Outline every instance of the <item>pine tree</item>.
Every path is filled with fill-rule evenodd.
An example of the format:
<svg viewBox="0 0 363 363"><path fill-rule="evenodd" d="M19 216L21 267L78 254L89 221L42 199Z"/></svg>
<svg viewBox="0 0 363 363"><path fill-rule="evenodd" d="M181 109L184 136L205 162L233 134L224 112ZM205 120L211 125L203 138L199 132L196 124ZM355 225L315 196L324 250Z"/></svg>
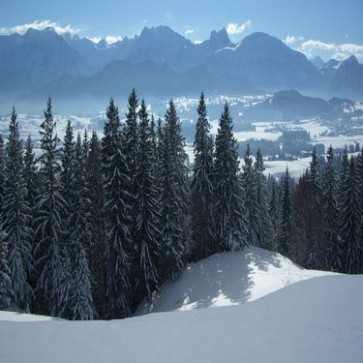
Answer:
<svg viewBox="0 0 363 363"><path fill-rule="evenodd" d="M256 183L256 193L257 210L258 216L255 227L255 231L258 245L263 248L273 250L274 241L272 240L273 234L273 230L271 218L268 212L268 199L267 180L263 173L265 169L262 156L260 149L258 149L256 156L256 161L254 166L254 170Z"/></svg>
<svg viewBox="0 0 363 363"><path fill-rule="evenodd" d="M361 227L363 218L361 205L362 192L360 188L359 178L358 178L354 159L352 158L349 163L349 168L346 175L343 175L340 190L340 200L338 220L340 235L343 241L343 253L344 257L343 266L343 272L348 273L359 273L361 265L361 251L360 253L362 235L361 234Z"/></svg>
<svg viewBox="0 0 363 363"><path fill-rule="evenodd" d="M26 184L27 194L27 199L32 216L34 213L34 209L36 196L37 176L37 169L36 164L35 155L33 151L33 146L32 139L29 133L26 143L25 147L24 162L24 176Z"/></svg>
<svg viewBox="0 0 363 363"><path fill-rule="evenodd" d="M166 111L165 120L165 124L159 144L160 159L161 163L159 179L160 179L160 201L161 218L160 222L161 236L161 280L163 281L168 277L174 275L183 265L183 255L185 250L186 236L186 225L187 199L188 188L187 185L187 171L185 165L186 155L184 149L184 140L181 133L181 123L176 111L173 101L171 100Z"/></svg>
<svg viewBox="0 0 363 363"><path fill-rule="evenodd" d="M342 271L342 251L341 240L338 236L337 223L338 212L337 201L337 183L334 165L334 155L332 146L330 146L328 150L327 159L322 178L322 202L323 212L324 234L324 241L326 245L326 266L328 270L338 272Z"/></svg>
<svg viewBox="0 0 363 363"><path fill-rule="evenodd" d="M239 170L238 160L237 143L233 136L232 129L232 120L227 103L226 103L219 122L219 130L216 138L215 151L215 206L214 211L215 215L216 235L218 239L220 250L224 250L228 251L241 249L247 245L247 233L245 212L243 200L243 191L241 187L241 183L238 176Z"/></svg>
<svg viewBox="0 0 363 363"><path fill-rule="evenodd" d="M33 290L29 283L29 276L32 269L33 262L32 258L31 243L33 236L33 231L30 226L30 212L29 205L26 199L26 184L23 172L23 155L22 144L19 134L19 127L15 110L13 107L9 128L8 142L6 149L5 183L4 188L3 211L3 227L6 234L6 240L8 248L8 262L12 287L14 303L29 312L33 297Z"/></svg>
<svg viewBox="0 0 363 363"><path fill-rule="evenodd" d="M308 201L307 216L307 251L305 264L307 268L318 268L324 265L324 259L325 249L322 243L323 236L322 229L321 199L321 186L319 172L319 166L317 154L314 147L312 155L312 160L310 164L310 169L308 175L307 193L306 197Z"/></svg>
<svg viewBox="0 0 363 363"><path fill-rule="evenodd" d="M7 310L10 306L11 301L13 294L11 286L12 284L10 276L11 274L8 264L7 257L8 252L7 249L7 245L5 239L6 236L2 228L2 224L1 222L0 239L0 310Z"/></svg>
<svg viewBox="0 0 363 363"><path fill-rule="evenodd" d="M0 134L0 213L2 210L3 201L4 193L5 173L5 156L4 143L2 134Z"/></svg>
<svg viewBox="0 0 363 363"><path fill-rule="evenodd" d="M130 315L130 292L129 269L130 252L133 247L129 228L130 222L129 214L131 209L129 202L130 198L130 181L126 158L123 150L120 129L120 123L118 109L114 104L112 98L107 110L107 119L104 130L104 136L102 142L102 155L105 183L105 209L107 212L107 235L106 250L107 278L106 283L107 309L106 316L110 318L122 318Z"/></svg>
<svg viewBox="0 0 363 363"><path fill-rule="evenodd" d="M73 186L77 192L72 198L70 206L70 227L69 234L71 245L71 255L72 275L73 279L71 287L70 300L70 317L75 320L90 320L95 317L95 313L91 289L91 275L86 250L89 245L91 234L90 217L89 213L90 205L90 201L88 197L88 192L85 175L85 164L86 160L80 134L78 134L77 141L75 146L74 175Z"/></svg>
<svg viewBox="0 0 363 363"><path fill-rule="evenodd" d="M198 259L206 257L218 251L214 235L214 220L213 215L214 195L213 176L214 172L213 153L213 141L210 135L210 127L207 116L206 106L203 93L202 92L197 110L198 116L194 145L194 151L195 157L194 161L193 174L191 185L191 208L192 236L194 244L195 253Z"/></svg>
<svg viewBox="0 0 363 363"><path fill-rule="evenodd" d="M90 149L88 157L87 170L87 179L89 188L91 235L90 241L91 245L90 252L90 265L93 278L92 285L92 293L98 317L102 320L105 316L105 283L106 273L105 266L106 246L105 223L104 198L104 193L102 179L101 147L96 132L93 132L90 143Z"/></svg>
<svg viewBox="0 0 363 363"><path fill-rule="evenodd" d="M268 212L270 216L272 225L272 237L273 245L272 247L273 251L277 251L278 246L277 243L277 239L276 241L279 226L280 218L280 213L279 192L277 189L277 184L275 178L271 176L269 176L270 193L270 197L268 207Z"/></svg>
<svg viewBox="0 0 363 363"><path fill-rule="evenodd" d="M285 256L289 256L290 250L291 237L292 221L292 211L290 191L290 178L289 173L287 168L285 175L282 182L283 186L282 196L281 217L280 225L279 227L277 240L278 252Z"/></svg>
<svg viewBox="0 0 363 363"><path fill-rule="evenodd" d="M36 202L36 208L37 212L36 225L37 246L35 252L37 257L38 279L38 291L46 302L48 306L48 310L51 315L61 317L65 315L67 311L70 283L70 263L66 246L62 245L61 240L63 230L61 214L67 204L61 195L60 174L59 140L55 132L56 124L53 118L51 99L49 98L47 104L47 108L44 114L44 120L40 127L41 143L41 147L42 153L39 159L40 166L39 175L40 190Z"/></svg>
<svg viewBox="0 0 363 363"><path fill-rule="evenodd" d="M242 185L244 193L244 201L246 213L248 233L248 243L253 245L257 245L259 244L256 233L258 232L259 217L258 202L258 194L256 178L256 174L253 168L253 162L250 147L248 143L244 155L244 160L242 180Z"/></svg>
<svg viewBox="0 0 363 363"><path fill-rule="evenodd" d="M149 303L152 303L152 296L153 292L158 290L159 282L158 261L160 249L159 241L160 237L160 232L158 228L160 218L158 201L156 191L154 148L148 114L146 108L146 103L142 101L139 113L140 123L140 137L139 154L137 164L137 172L135 181L136 187L136 231L135 235L138 249L137 254L139 259L140 273L141 296L146 296Z"/></svg>

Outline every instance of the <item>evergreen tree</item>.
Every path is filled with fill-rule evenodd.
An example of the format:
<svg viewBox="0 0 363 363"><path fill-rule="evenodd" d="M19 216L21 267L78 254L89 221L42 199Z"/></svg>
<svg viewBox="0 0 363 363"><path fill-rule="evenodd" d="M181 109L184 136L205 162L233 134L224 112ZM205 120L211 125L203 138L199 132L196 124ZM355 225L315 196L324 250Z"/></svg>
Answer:
<svg viewBox="0 0 363 363"><path fill-rule="evenodd" d="M90 267L93 278L92 283L92 294L98 317L102 319L105 317L105 280L106 276L105 263L105 255L106 243L105 226L104 193L102 179L101 146L97 136L96 132L93 132L90 142L90 149L88 157L87 170L87 180L89 188L90 208L90 217L91 231L90 242L91 246L90 251Z"/></svg>
<svg viewBox="0 0 363 363"><path fill-rule="evenodd" d="M177 115L174 103L171 100L166 111L165 120L165 124L159 144L159 148L161 165L159 178L160 180L160 185L161 235L161 277L162 281L176 272L183 266L183 255L185 250L186 236L187 190L187 171L185 165L186 155L184 149L184 140L181 133L181 122Z"/></svg>
<svg viewBox="0 0 363 363"><path fill-rule="evenodd" d="M342 251L341 240L338 236L337 223L338 212L337 201L337 183L334 162L334 155L332 146L330 146L328 150L327 159L322 178L322 202L323 212L324 234L324 240L326 247L326 266L328 270L338 272L342 271Z"/></svg>
<svg viewBox="0 0 363 363"><path fill-rule="evenodd" d="M71 244L71 252L72 278L73 276L70 298L71 302L70 315L72 319L87 320L93 319L95 315L91 290L91 275L86 250L89 245L91 236L90 216L89 212L90 206L90 201L88 197L88 192L85 174L85 164L86 160L80 134L78 134L77 141L75 148L74 178L73 182L74 190L78 192L73 195L70 207L70 228L69 233Z"/></svg>
<svg viewBox="0 0 363 363"><path fill-rule="evenodd" d="M290 191L290 178L289 173L287 168L285 175L282 182L283 186L282 202L281 211L281 220L278 235L278 252L285 256L289 256L289 252L290 245L289 247L291 237L292 221L292 211Z"/></svg>
<svg viewBox="0 0 363 363"><path fill-rule="evenodd" d="M255 227L255 231L258 245L266 249L272 249L274 244L273 237L273 230L271 218L268 211L268 199L267 180L263 173L265 169L262 156L260 149L258 149L256 156L256 161L254 167L255 176L256 182L256 193L257 210L258 216Z"/></svg>
<svg viewBox="0 0 363 363"><path fill-rule="evenodd" d="M140 123L140 137L139 154L137 163L136 186L136 209L137 213L136 224L136 233L135 235L138 246L137 256L139 257L139 269L141 273L140 279L141 291L141 297L146 296L149 303L152 301L152 293L158 289L159 284L158 260L160 249L159 240L160 236L160 232L158 228L160 216L159 211L159 206L156 191L154 148L149 120L145 102L142 101L139 113Z"/></svg>
<svg viewBox="0 0 363 363"><path fill-rule="evenodd" d="M60 242L63 230L61 214L67 204L61 195L60 174L59 140L55 132L56 124L53 118L51 99L49 98L47 104L47 108L44 114L44 120L40 127L41 143L41 147L42 153L39 159L40 166L39 175L39 181L40 189L39 194L36 200L36 208L37 212L36 225L37 246L35 251L37 258L38 280L38 291L45 300L48 306L48 310L51 315L60 317L64 316L67 310L70 284L70 263L66 246ZM44 309L38 312L44 313Z"/></svg>
<svg viewBox="0 0 363 363"><path fill-rule="evenodd" d="M361 203L362 193L360 186L359 179L357 175L356 167L354 159L352 158L349 164L349 168L347 174L342 177L340 193L341 193L338 220L340 235L343 241L343 253L344 257L343 266L343 272L348 273L359 273L361 265L361 251L360 253L362 236L361 233L361 228L363 216L362 213Z"/></svg>
<svg viewBox="0 0 363 363"><path fill-rule="evenodd" d="M279 226L280 218L280 210L279 205L280 207L279 198L279 192L277 189L277 184L274 177L269 176L270 181L271 179L270 186L271 184L270 191L270 197L268 207L268 212L270 216L272 225L272 238L273 244L272 248L275 252L276 251L278 247L276 237L277 239L277 234Z"/></svg>
<svg viewBox="0 0 363 363"><path fill-rule="evenodd" d="M20 139L17 117L14 107L13 109L9 126L8 142L6 149L5 183L4 188L3 211L3 227L6 234L6 240L8 248L8 263L10 271L10 276L12 284L13 297L15 304L29 312L33 298L33 290L29 283L29 277L33 263L32 258L31 243L33 236L33 231L30 226L30 212L29 205L26 199L26 184L23 172L23 156L22 143Z"/></svg>
<svg viewBox="0 0 363 363"><path fill-rule="evenodd" d="M127 162L121 142L120 123L118 109L111 98L107 111L107 119L104 130L104 136L102 142L102 156L105 184L105 209L107 212L107 224L106 228L107 232L106 253L107 275L106 285L107 307L106 316L110 318L122 318L130 315L130 291L129 270L130 252L133 247L129 227L130 223L129 214L131 209L129 203L130 197L130 180Z"/></svg>
<svg viewBox="0 0 363 363"><path fill-rule="evenodd" d="M5 156L4 143L2 134L0 134L0 213L2 210L3 201L4 193L5 173Z"/></svg>
<svg viewBox="0 0 363 363"><path fill-rule="evenodd" d="M213 142L210 133L210 127L207 116L207 112L203 93L202 92L197 110L198 116L194 145L194 151L195 157L194 161L193 174L191 185L191 209L192 235L196 257L199 259L204 258L218 251L217 245L215 245L213 209L214 201L213 175L214 171L213 156Z"/></svg>
<svg viewBox="0 0 363 363"><path fill-rule="evenodd" d="M244 201L246 213L248 233L248 244L259 245L256 233L258 232L259 217L258 198L258 190L256 179L256 174L253 168L253 162L250 147L248 143L244 155L244 163L243 168L242 183L244 194Z"/></svg>
<svg viewBox="0 0 363 363"><path fill-rule="evenodd" d="M310 164L310 169L308 174L307 193L306 197L308 201L307 207L307 221L306 225L307 229L307 247L306 260L305 264L307 268L318 268L324 265L324 259L325 249L322 243L323 238L322 227L322 215L321 210L322 206L321 201L321 186L319 172L319 166L317 154L314 147L312 155L312 160Z"/></svg>
<svg viewBox="0 0 363 363"><path fill-rule="evenodd" d="M243 193L238 175L239 169L238 160L237 143L233 136L232 127L232 120L227 103L226 103L219 122L219 130L216 138L215 159L215 206L214 210L215 214L216 236L218 239L220 250L239 250L247 245L247 237L246 220L243 199Z"/></svg>
<svg viewBox="0 0 363 363"><path fill-rule="evenodd" d="M8 252L7 249L7 245L5 239L5 234L3 231L1 225L0 236L0 310L7 310L10 306L11 301L13 294L11 286L12 284L10 276L11 272L8 265L7 256Z"/></svg>
<svg viewBox="0 0 363 363"><path fill-rule="evenodd" d="M33 145L32 140L29 134L25 145L24 164L24 176L26 185L27 193L27 200L32 216L34 213L34 209L36 196L37 182L37 169L36 164L35 155L33 151Z"/></svg>

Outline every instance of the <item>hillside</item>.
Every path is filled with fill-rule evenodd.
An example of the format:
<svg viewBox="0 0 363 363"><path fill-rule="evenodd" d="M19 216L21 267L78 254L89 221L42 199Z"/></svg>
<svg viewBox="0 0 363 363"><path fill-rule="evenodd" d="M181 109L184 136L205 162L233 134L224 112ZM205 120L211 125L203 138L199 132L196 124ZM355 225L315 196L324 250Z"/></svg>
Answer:
<svg viewBox="0 0 363 363"><path fill-rule="evenodd" d="M363 296L361 290L363 276L330 275L316 271L303 270L284 257L255 248L251 248L244 252L217 255L188 267L176 282L164 286L158 303L164 300L164 308L167 303L165 296L188 289L194 290L194 295L190 293L191 300L205 302L204 306L239 305L183 312L177 311L149 315L117 321L71 322L13 313L0 312L0 361L10 363L76 362L80 363L107 362L187 362L279 362L361 362L363 355ZM217 305L210 304L211 292L220 290L231 298L229 302L219 297ZM178 309L175 295L169 308ZM271 294L268 294L289 284L293 284ZM309 279L298 283L292 282Z"/></svg>

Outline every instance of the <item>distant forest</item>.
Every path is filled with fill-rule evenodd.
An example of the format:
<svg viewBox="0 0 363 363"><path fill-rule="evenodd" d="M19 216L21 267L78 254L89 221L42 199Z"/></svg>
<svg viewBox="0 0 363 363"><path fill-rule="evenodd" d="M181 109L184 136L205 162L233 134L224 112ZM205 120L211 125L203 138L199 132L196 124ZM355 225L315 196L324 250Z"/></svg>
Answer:
<svg viewBox="0 0 363 363"><path fill-rule="evenodd" d="M168 279L176 278L183 265L223 251L237 251L251 245L279 252L304 267L354 274L363 272L363 149L350 158L347 152L336 156L330 146L323 168L319 163L317 152L313 150L310 166L298 180L292 180L287 169L283 178L265 177L263 157L259 149L253 158L248 144L243 156L244 162L241 168L228 103L221 111L218 133L214 141L211 135L204 95L200 97L195 133L194 149L195 159L190 171L187 166L180 120L172 100L168 103L164 120L156 120L148 112L144 100L139 101L133 89L128 98L128 109L125 122L121 122L118 108L111 98L107 109L103 137L99 140L96 133L75 135L69 121L63 142L57 138L51 98L47 103L40 129L40 154L36 158L30 136L24 141L20 139L16 110L11 114L6 142L0 138L0 309L19 308L25 311L76 320L125 318L132 315L142 301L151 304L161 285Z"/></svg>

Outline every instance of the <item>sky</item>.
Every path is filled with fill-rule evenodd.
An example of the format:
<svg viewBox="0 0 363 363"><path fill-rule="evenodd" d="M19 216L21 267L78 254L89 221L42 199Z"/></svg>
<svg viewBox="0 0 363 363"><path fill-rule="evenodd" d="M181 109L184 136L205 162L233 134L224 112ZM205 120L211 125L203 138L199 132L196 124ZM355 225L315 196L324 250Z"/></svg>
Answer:
<svg viewBox="0 0 363 363"><path fill-rule="evenodd" d="M302 51L309 57L319 55L326 60L332 57L343 58L355 53L363 63L363 30L362 26L363 6L362 0L225 0L139 0L135 1L111 0L94 1L86 0L0 0L0 34L21 33L30 27L41 29L49 25L53 26L60 32L69 31L82 37L88 37L96 41L103 37L110 43L123 38L138 35L145 26L166 25L196 43L209 38L210 32L226 27L232 41L237 42L253 32L261 31L277 37L293 48Z"/></svg>

